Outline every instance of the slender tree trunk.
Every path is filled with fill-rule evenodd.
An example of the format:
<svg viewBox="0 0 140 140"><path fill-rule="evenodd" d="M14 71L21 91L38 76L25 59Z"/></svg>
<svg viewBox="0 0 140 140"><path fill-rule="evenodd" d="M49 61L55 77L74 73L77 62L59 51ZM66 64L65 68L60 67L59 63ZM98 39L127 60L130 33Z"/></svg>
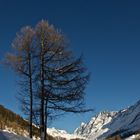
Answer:
<svg viewBox="0 0 140 140"><path fill-rule="evenodd" d="M45 139L44 134L45 136L44 129L44 93L45 89L44 84L44 45L42 41L41 48L41 97L40 112L40 126L41 140L45 140L44 137Z"/></svg>
<svg viewBox="0 0 140 140"><path fill-rule="evenodd" d="M45 140L48 140L47 133L47 120L48 116L46 115L48 115L47 111L48 103L48 99L46 99L45 106L45 128L44 126L45 133Z"/></svg>
<svg viewBox="0 0 140 140"><path fill-rule="evenodd" d="M28 57L29 61L29 83L30 97L30 133L29 131L30 135L29 133L31 139L32 137L32 117L33 113L32 109L33 103L33 98L32 85L32 72L31 59L31 55L29 51L29 57L28 55L29 59Z"/></svg>

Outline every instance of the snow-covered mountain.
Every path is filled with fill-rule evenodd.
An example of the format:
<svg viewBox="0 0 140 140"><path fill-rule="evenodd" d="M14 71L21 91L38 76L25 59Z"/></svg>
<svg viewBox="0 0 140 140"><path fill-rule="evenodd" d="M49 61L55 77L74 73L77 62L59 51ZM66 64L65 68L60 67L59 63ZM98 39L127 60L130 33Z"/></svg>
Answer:
<svg viewBox="0 0 140 140"><path fill-rule="evenodd" d="M95 116L87 123L81 123L80 127L75 130L74 134L70 134L68 133L64 130L60 130L53 128L48 128L47 130L49 137L50 140L103 140L110 137L118 136L126 140L136 140L140 139L140 101L138 101L135 105L131 106L126 109L115 112L102 112ZM0 107L0 130L1 128L0 135L0 140L14 140L18 139L21 140L29 140L28 135L29 135L27 130L25 129L27 128L20 124L24 124L26 127L28 122L21 118L21 117L10 111L1 106ZM33 140L39 140L38 135L39 137L38 133L34 138ZM5 114L8 114L8 121L5 121ZM35 125L33 130L38 131L38 129ZM10 115L11 116L13 117L11 119ZM17 136L20 135L22 136Z"/></svg>
<svg viewBox="0 0 140 140"><path fill-rule="evenodd" d="M103 134L104 133L108 131L108 128L103 128L103 126L104 126L110 122L111 122L112 118L116 115L116 112L102 112L92 118L87 124L83 123L81 123L81 126L75 130L75 134L80 135L86 138L88 138L92 137L96 139L97 138Z"/></svg>
<svg viewBox="0 0 140 140"><path fill-rule="evenodd" d="M126 138L136 133L140 132L140 101L139 101L134 105L133 106L126 108L128 109L121 110L117 112L102 112L95 116L87 123L81 123L81 126L75 130L75 134L82 136L89 140L101 140L111 136L119 135L123 138Z"/></svg>

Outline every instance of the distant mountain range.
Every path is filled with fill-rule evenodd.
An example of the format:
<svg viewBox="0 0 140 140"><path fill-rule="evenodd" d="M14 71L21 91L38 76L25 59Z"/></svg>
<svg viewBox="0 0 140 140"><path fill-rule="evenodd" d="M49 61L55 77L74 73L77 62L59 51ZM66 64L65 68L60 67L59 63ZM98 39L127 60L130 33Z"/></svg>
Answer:
<svg viewBox="0 0 140 140"><path fill-rule="evenodd" d="M102 140L106 139L111 140L122 140L120 139L127 140L140 140L140 101L137 102L137 103L123 110L118 111L114 112L102 112L92 118L91 119L88 123L81 123L80 127L79 127L75 130L74 134L69 134L64 130L60 130L53 128L48 128L48 131L47 129L49 135L48 140ZM18 137L22 140L26 140L26 137L28 137L28 122L23 119L23 118L9 110L0 105L0 130L1 128L0 134L0 138L4 136L8 138L5 140L10 140L13 136L13 139ZM39 137L39 132L37 127L34 126L33 131L34 129L34 140L39 140L38 135ZM9 139L8 139L9 135L11 138ZM22 135L20 136L17 135Z"/></svg>

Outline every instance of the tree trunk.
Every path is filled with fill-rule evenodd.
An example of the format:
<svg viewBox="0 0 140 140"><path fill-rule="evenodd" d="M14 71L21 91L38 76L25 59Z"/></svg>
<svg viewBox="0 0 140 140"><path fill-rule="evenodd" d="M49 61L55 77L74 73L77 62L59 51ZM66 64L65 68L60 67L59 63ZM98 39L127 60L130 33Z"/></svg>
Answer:
<svg viewBox="0 0 140 140"><path fill-rule="evenodd" d="M47 133L47 121L48 115L47 117L48 113L47 115L47 109L48 105L47 107L48 103L48 99L46 99L45 108L45 124L44 128L45 132L45 140L48 140Z"/></svg>
<svg viewBox="0 0 140 140"><path fill-rule="evenodd" d="M32 90L32 71L31 60L31 56L30 51L28 56L29 58L28 57L29 61L28 59L29 63L29 83L30 97L30 130L29 133L31 139L32 137L32 117L33 113L32 109L33 103L33 97L32 93L33 95Z"/></svg>
<svg viewBox="0 0 140 140"><path fill-rule="evenodd" d="M44 80L44 45L42 40L41 49L41 99L40 114L40 126L41 140L45 140L44 137L45 139L44 135L45 137L44 128L44 93L45 89Z"/></svg>

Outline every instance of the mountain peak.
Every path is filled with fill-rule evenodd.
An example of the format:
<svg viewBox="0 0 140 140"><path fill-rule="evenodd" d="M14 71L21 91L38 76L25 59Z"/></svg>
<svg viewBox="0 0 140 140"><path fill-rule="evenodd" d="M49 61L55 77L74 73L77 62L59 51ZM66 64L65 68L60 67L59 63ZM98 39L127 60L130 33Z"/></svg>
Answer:
<svg viewBox="0 0 140 140"><path fill-rule="evenodd" d="M140 101L139 101L135 104L125 109L118 111L114 111L110 112L106 111L101 112L93 117L91 119L88 123L82 123L80 127L75 130L75 134L80 135L88 139L93 139L91 140L99 139L103 139L110 136L114 136L117 134L118 134L123 138L125 138L135 133L140 130Z"/></svg>

